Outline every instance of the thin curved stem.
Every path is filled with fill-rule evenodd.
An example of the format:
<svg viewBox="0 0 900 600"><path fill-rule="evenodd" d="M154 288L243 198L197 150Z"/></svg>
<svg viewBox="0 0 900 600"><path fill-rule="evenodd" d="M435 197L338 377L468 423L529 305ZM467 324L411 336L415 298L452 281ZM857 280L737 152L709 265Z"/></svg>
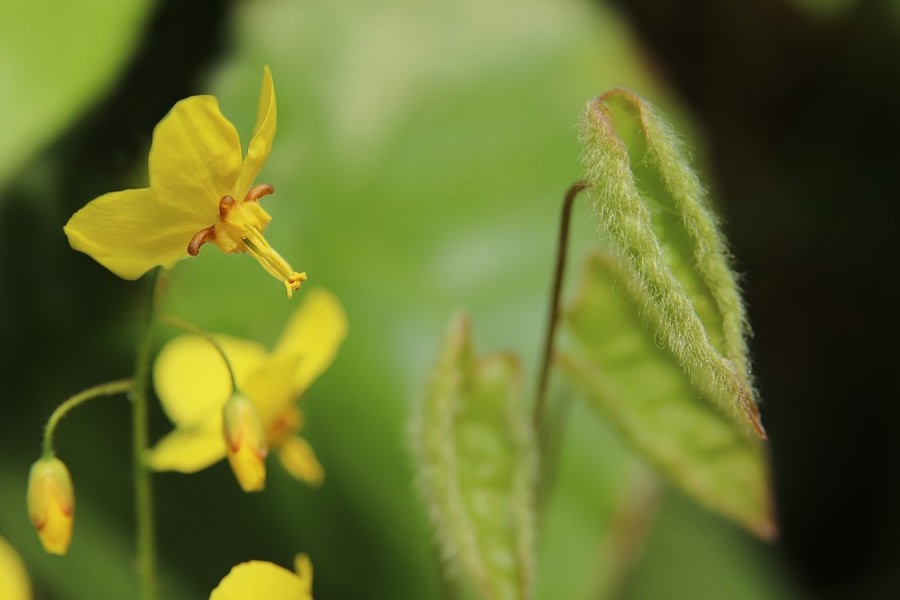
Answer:
<svg viewBox="0 0 900 600"><path fill-rule="evenodd" d="M231 380L232 388L236 393L239 390L234 370L232 365L227 355L219 342L211 335L197 326L191 323L176 317L163 313L159 313L157 317L159 321L202 337L213 346L224 362Z"/></svg>
<svg viewBox="0 0 900 600"><path fill-rule="evenodd" d="M145 330L137 348L134 383L131 397L133 402L132 423L134 484L137 549L136 569L139 583L139 596L141 600L155 600L156 594L155 521L154 516L151 475L145 457L149 444L149 404L148 389L156 302L160 293L159 288L163 279L156 268L149 275L151 289L146 314Z"/></svg>
<svg viewBox="0 0 900 600"><path fill-rule="evenodd" d="M552 360L557 326L559 319L559 306L563 281L565 273L572 205L578 193L587 187L587 183L582 180L572 185L567 191L562 204L556 262L544 343L540 374L538 383L533 415L533 423L535 431L539 431L545 408L550 368Z"/></svg>
<svg viewBox="0 0 900 600"><path fill-rule="evenodd" d="M60 420L73 409L91 399L125 393L132 389L135 380L129 379L122 379L94 386L72 396L59 405L50 416L45 427L42 446L44 458L53 455L53 435Z"/></svg>

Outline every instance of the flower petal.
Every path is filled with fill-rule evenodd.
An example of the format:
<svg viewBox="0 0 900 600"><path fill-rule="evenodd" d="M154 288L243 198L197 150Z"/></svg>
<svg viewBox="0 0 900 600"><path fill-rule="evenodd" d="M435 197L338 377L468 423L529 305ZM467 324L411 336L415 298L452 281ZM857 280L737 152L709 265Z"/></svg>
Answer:
<svg viewBox="0 0 900 600"><path fill-rule="evenodd" d="M162 438L149 453L148 461L151 468L158 471L178 471L184 473L192 473L203 469L217 462L226 456L226 448L222 430L222 420L220 414L211 417L205 422L190 428L179 428Z"/></svg>
<svg viewBox="0 0 900 600"><path fill-rule="evenodd" d="M313 486L321 485L324 479L324 468L318 460L312 448L306 440L297 436L285 439L278 447L280 461L287 472L296 479Z"/></svg>
<svg viewBox="0 0 900 600"><path fill-rule="evenodd" d="M212 96L194 96L178 102L155 128L149 158L150 184L162 204L190 214L192 222L206 223L199 228L212 226L217 220L219 202L222 196L237 194L236 185L241 168L241 150L239 137L233 125L220 112L217 100Z"/></svg>
<svg viewBox="0 0 900 600"><path fill-rule="evenodd" d="M295 312L288 323L273 353L273 357L295 356L301 358L292 383L296 395L303 392L333 361L337 350L347 333L347 321L345 313L340 303L334 295L324 289L318 288L308 292L299 308Z"/></svg>
<svg viewBox="0 0 900 600"><path fill-rule="evenodd" d="M295 556L294 567L294 571L304 584L306 592L311 594L313 578L313 568L311 560L308 555L304 553L300 553Z"/></svg>
<svg viewBox="0 0 900 600"><path fill-rule="evenodd" d="M188 215L161 205L155 193L148 188L112 192L96 198L74 214L64 228L72 248L88 254L119 277L126 279L136 279L155 266L161 265L170 269L179 259L187 256L187 247L193 235L203 227L201 222Z"/></svg>
<svg viewBox="0 0 900 600"><path fill-rule="evenodd" d="M31 600L30 582L23 563L17 552L0 536L0 598L7 600Z"/></svg>
<svg viewBox="0 0 900 600"><path fill-rule="evenodd" d="M288 570L269 562L259 561L249 561L235 566L230 572L211 593L210 600L251 600L263 598L267 600L311 600L312 597L306 580Z"/></svg>
<svg viewBox="0 0 900 600"><path fill-rule="evenodd" d="M179 427L190 427L204 422L214 415L221 420L221 410L233 391L227 369L221 356L207 339L192 335L184 335L171 340L160 352L154 365L154 385L163 408L174 424ZM228 357L240 387L252 371L265 361L266 350L257 343L226 336L214 337Z"/></svg>
<svg viewBox="0 0 900 600"><path fill-rule="evenodd" d="M298 394L293 384L294 376L300 365L300 357L294 356L277 357L273 356L252 370L241 384L243 391L252 402L264 426L269 429L273 421L281 416L285 410L289 409L297 399Z"/></svg>
<svg viewBox="0 0 900 600"><path fill-rule="evenodd" d="M259 97L257 117L252 137L248 146L247 155L244 159L237 189L240 199L243 199L246 193L255 180L269 155L276 130L276 103L273 82L270 69L265 66Z"/></svg>

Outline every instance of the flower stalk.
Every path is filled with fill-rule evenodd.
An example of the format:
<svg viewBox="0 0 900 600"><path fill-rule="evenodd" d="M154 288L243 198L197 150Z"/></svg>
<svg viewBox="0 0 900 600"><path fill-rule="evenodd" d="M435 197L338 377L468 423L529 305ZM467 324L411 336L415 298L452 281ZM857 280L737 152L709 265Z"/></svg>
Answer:
<svg viewBox="0 0 900 600"><path fill-rule="evenodd" d="M134 382L131 392L131 399L133 403L132 426L134 492L137 554L136 565L139 587L139 599L144 600L156 600L156 588L155 523L153 505L151 471L145 459L149 444L149 400L148 393L153 327L156 313L155 308L160 282L159 267L150 272L150 290L145 320L145 330L137 348Z"/></svg>
<svg viewBox="0 0 900 600"><path fill-rule="evenodd" d="M541 363L541 367L533 413L533 424L535 431L539 434L545 409L550 367L552 360L557 326L559 321L560 311L559 307L563 280L565 275L572 204L578 194L587 187L586 181L579 181L572 185L568 190L563 200L561 213L556 262L554 272L554 278L551 291L551 297Z"/></svg>
<svg viewBox="0 0 900 600"><path fill-rule="evenodd" d="M42 446L42 457L48 458L53 456L53 437L57 426L61 419L72 410L91 399L130 392L134 383L132 379L122 379L94 386L70 397L56 408L49 418L44 430L44 434Z"/></svg>
<svg viewBox="0 0 900 600"><path fill-rule="evenodd" d="M156 318L161 322L195 335L201 337L213 347L222 359L229 376L233 393L239 391L236 377L233 366L230 360L219 342L211 335L196 325L187 321L181 319L165 313L157 313Z"/></svg>

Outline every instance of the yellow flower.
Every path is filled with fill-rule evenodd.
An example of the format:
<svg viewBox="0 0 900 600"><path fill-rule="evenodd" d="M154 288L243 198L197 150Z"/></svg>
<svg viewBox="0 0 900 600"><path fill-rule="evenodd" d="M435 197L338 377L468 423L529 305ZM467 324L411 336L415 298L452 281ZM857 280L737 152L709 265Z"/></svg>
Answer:
<svg viewBox="0 0 900 600"><path fill-rule="evenodd" d="M276 127L276 104L271 72L265 67L256 123L246 156L242 158L241 144L235 127L221 114L216 98L208 95L194 96L178 102L155 128L149 158L150 187L113 192L96 198L72 216L64 229L72 248L87 253L121 278L136 279L152 268L160 265L169 268L189 254L196 255L204 243L211 242L227 253L249 253L273 276L284 282L289 296L300 288L307 274L296 272L267 242L262 232L272 219L259 204L260 197L273 193L275 188L267 184L251 187L269 155Z"/></svg>
<svg viewBox="0 0 900 600"><path fill-rule="evenodd" d="M312 565L307 555L301 554L295 558L295 573L272 563L261 561L250 561L236 565L211 593L209 600L312 600L312 582L313 574Z"/></svg>
<svg viewBox="0 0 900 600"><path fill-rule="evenodd" d="M27 492L27 505L30 518L46 551L52 554L65 555L71 540L75 505L73 488L69 472L64 463L55 456L41 458L35 462L30 471Z"/></svg>
<svg viewBox="0 0 900 600"><path fill-rule="evenodd" d="M0 536L0 597L4 600L31 600L30 582L23 563L17 552Z"/></svg>
<svg viewBox="0 0 900 600"><path fill-rule="evenodd" d="M308 443L296 435L302 424L302 416L295 404L298 398L331 363L347 331L346 317L338 300L330 293L320 289L311 290L290 319L274 350L270 353L258 343L227 336L216 336L217 341L229 359L240 391L252 404L263 428L268 447L276 450L283 465L294 477L314 485L322 481L324 473ZM154 365L154 383L163 408L176 427L150 451L149 461L152 468L190 473L203 469L226 457L227 448L223 430L223 409L233 394L230 379L222 358L206 339L186 334L172 340L161 351ZM235 424L247 415L233 418ZM240 482L242 475L235 471Z"/></svg>

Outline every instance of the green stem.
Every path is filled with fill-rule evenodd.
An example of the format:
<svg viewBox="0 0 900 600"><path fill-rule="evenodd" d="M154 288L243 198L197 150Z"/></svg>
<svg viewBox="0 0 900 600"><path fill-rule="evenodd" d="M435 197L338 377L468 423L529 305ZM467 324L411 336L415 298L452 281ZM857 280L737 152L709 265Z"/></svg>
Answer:
<svg viewBox="0 0 900 600"><path fill-rule="evenodd" d="M53 436L58 423L68 412L91 399L125 393L132 389L133 379L123 379L97 385L72 396L59 405L51 415L45 427L42 447L44 458L53 456Z"/></svg>
<svg viewBox="0 0 900 600"><path fill-rule="evenodd" d="M214 337L197 326L191 323L167 314L159 313L157 317L159 321L199 336L203 338L212 345L221 357L227 369L232 385L232 389L236 392L239 390L234 370L232 365L227 355L219 342Z"/></svg>
<svg viewBox="0 0 900 600"><path fill-rule="evenodd" d="M149 400L148 395L153 326L155 317L155 306L161 279L158 268L151 271L150 278L151 292L146 313L145 330L137 348L134 383L132 391L133 410L132 419L133 457L137 551L136 567L139 584L139 599L144 600L154 600L156 596L156 577L155 532L151 472L146 462L145 457L149 444Z"/></svg>
<svg viewBox="0 0 900 600"><path fill-rule="evenodd" d="M588 186L583 180L572 185L568 190L563 200L557 249L557 257L554 274L550 305L545 336L541 368L533 414L533 423L535 431L539 433L545 409L550 367L552 362L556 331L559 319L559 306L563 281L565 273L572 205L577 194Z"/></svg>

